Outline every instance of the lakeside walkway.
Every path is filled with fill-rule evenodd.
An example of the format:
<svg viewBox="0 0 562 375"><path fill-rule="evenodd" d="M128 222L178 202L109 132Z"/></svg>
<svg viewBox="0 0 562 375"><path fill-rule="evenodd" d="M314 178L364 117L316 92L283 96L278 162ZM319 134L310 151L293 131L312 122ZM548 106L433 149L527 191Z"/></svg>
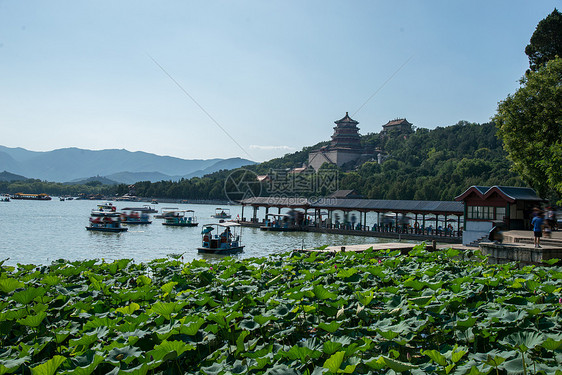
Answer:
<svg viewBox="0 0 562 375"><path fill-rule="evenodd" d="M458 244L462 243L462 232L452 231L431 231L431 232L419 230L402 228L394 228L392 231L381 227L380 230L373 230L369 227L365 227L358 229L343 228L334 226L328 227L319 227L311 225L289 230L296 232L309 232L348 235L368 237L387 238L399 240L413 240L421 242L428 242L435 241L445 243ZM258 228L265 225L265 221L236 221L242 226Z"/></svg>
<svg viewBox="0 0 562 375"><path fill-rule="evenodd" d="M428 244L429 249L434 246L438 249L442 249L453 248L459 250L475 250L480 249L483 253L487 255L490 263L495 263L518 262L522 265L544 265L544 262L555 258L562 259L562 231L553 231L550 237L541 239L541 248L534 248L534 235L532 231L514 230L503 232L504 239L503 243L487 242L482 242L479 247L475 247L458 244ZM338 246L330 246L323 249L306 249L300 250L306 252L361 252L371 248L374 250L398 250L403 254L407 254L418 244L406 243L378 243L374 244L366 244Z"/></svg>

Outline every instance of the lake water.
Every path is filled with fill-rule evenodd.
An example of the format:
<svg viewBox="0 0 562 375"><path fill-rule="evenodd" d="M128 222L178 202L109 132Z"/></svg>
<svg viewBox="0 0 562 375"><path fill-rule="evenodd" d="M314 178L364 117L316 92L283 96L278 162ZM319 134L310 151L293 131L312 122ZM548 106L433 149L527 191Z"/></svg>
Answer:
<svg viewBox="0 0 562 375"><path fill-rule="evenodd" d="M29 264L49 264L54 260L63 258L68 260L103 259L107 261L123 258L131 258L138 262L165 257L169 254L183 254L185 261L201 258L216 259L221 256L202 254L198 254L196 248L201 245L201 225L218 221L210 217L215 211L216 206L199 204L160 204L154 206L160 211L162 207L172 206L181 209L193 209L200 223L199 227L170 227L162 225L162 219L154 219L151 225L130 226L128 231L123 233L104 233L87 231L85 227L89 224L90 211L103 201L89 201L81 200L61 201L56 197L49 201L37 201L15 200L8 202L0 202L0 261L9 258L4 264L14 265L18 263ZM263 256L304 247L309 248L325 245L347 245L369 243L392 242L396 241L371 237L337 235L331 234L294 232L290 233L261 231L257 228L241 228L242 242L245 246L244 252L234 256L242 258ZM126 207L140 207L144 203L134 202L113 202L119 210ZM241 213L241 206L229 206L233 219ZM252 210L247 208L245 212L246 217Z"/></svg>

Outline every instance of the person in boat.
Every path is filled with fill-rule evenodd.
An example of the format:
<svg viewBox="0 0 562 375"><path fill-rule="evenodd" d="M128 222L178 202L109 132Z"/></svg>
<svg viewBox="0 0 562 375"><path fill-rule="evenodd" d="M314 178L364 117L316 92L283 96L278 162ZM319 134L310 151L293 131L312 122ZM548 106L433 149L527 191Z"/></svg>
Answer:
<svg viewBox="0 0 562 375"><path fill-rule="evenodd" d="M232 234L229 227L225 227L227 228L221 233L221 243L225 243L230 242L232 235Z"/></svg>

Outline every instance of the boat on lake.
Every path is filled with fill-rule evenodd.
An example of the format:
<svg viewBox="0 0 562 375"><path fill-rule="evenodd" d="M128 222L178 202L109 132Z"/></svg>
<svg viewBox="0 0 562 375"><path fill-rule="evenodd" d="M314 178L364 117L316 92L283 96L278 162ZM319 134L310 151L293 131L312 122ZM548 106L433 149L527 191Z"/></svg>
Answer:
<svg viewBox="0 0 562 375"><path fill-rule="evenodd" d="M7 195L4 195L0 196L0 202L10 202L10 196L6 194Z"/></svg>
<svg viewBox="0 0 562 375"><path fill-rule="evenodd" d="M173 212L178 210L178 207L163 207L160 213L161 214L158 214L154 215L154 218L162 219L173 214Z"/></svg>
<svg viewBox="0 0 562 375"><path fill-rule="evenodd" d="M260 230L267 231L279 231L283 232L296 231L303 231L304 227L300 225L295 224L294 220L292 220L290 215L286 214L267 214L266 219L264 225L260 226Z"/></svg>
<svg viewBox="0 0 562 375"><path fill-rule="evenodd" d="M228 255L238 253L243 251L244 245L241 244L241 238L239 228L240 228L240 224L232 222L225 222L221 223L205 224L201 233L202 235L202 247L197 248L199 253L204 253Z"/></svg>
<svg viewBox="0 0 562 375"><path fill-rule="evenodd" d="M157 213L158 211L155 207L148 204L144 204L146 205L143 205L142 210L147 213Z"/></svg>
<svg viewBox="0 0 562 375"><path fill-rule="evenodd" d="M85 228L90 231L109 232L115 233L127 231L128 228L121 226L121 220L120 213L112 211L103 211L93 210L89 220L91 224Z"/></svg>
<svg viewBox="0 0 562 375"><path fill-rule="evenodd" d="M116 212L116 206L115 206L110 202L106 202L97 205L97 211L102 212Z"/></svg>
<svg viewBox="0 0 562 375"><path fill-rule="evenodd" d="M191 227L198 226L197 218L194 215L194 210L176 210L178 211L173 211L168 214L164 217L165 221L161 224L169 226L186 227Z"/></svg>
<svg viewBox="0 0 562 375"><path fill-rule="evenodd" d="M211 217L219 219L226 219L231 218L230 209L226 208L216 208L215 210L215 214L211 216Z"/></svg>
<svg viewBox="0 0 562 375"><path fill-rule="evenodd" d="M128 208L123 208L121 214L121 218L122 222L128 225L143 224L151 224L150 216L147 210L142 207L138 208L132 207L126 207Z"/></svg>
<svg viewBox="0 0 562 375"><path fill-rule="evenodd" d="M44 193L38 194L33 194L17 193L12 196L12 199L27 200L39 200L43 201L50 200L53 199L48 195Z"/></svg>

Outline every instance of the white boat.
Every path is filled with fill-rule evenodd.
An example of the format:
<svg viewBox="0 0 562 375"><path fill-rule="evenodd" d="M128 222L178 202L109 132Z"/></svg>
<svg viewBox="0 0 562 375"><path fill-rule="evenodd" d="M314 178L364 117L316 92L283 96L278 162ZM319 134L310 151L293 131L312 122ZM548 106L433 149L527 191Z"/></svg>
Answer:
<svg viewBox="0 0 562 375"><path fill-rule="evenodd" d="M172 214L173 212L178 210L178 207L164 207L161 209L161 213L159 214L154 215L154 218L158 218L161 219L166 217L167 216Z"/></svg>

